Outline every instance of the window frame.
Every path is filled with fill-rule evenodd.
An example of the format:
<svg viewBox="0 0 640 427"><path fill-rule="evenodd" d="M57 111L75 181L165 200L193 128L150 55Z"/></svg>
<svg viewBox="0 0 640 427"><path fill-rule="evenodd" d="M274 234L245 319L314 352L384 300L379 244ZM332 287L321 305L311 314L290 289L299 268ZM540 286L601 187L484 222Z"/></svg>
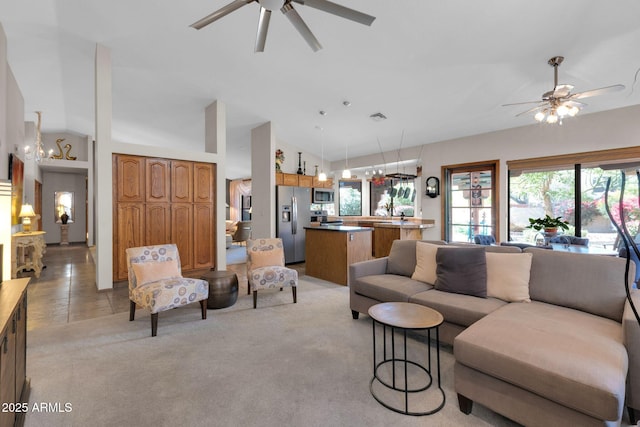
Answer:
<svg viewBox="0 0 640 427"><path fill-rule="evenodd" d="M496 159L484 161L441 166L441 184L443 188L440 193L444 195L441 205L441 218L443 218L443 226L441 229L441 239L449 242L451 237L451 198L452 200L451 176L456 173L467 173L489 170L492 172L491 194L491 211L494 236L496 241L500 241L501 230L500 225L500 161Z"/></svg>

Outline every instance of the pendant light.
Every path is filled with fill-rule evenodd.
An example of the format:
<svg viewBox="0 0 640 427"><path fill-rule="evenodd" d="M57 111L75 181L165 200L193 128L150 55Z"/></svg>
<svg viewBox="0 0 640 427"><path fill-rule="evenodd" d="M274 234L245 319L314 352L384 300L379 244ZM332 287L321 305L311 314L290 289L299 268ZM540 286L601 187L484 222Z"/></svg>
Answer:
<svg viewBox="0 0 640 427"><path fill-rule="evenodd" d="M345 147L345 168L342 173L342 178L345 179L350 179L352 175L351 176L351 172L348 167L348 144L346 144Z"/></svg>
<svg viewBox="0 0 640 427"><path fill-rule="evenodd" d="M318 175L318 181L323 182L327 181L327 176L325 172L324 171L324 147L323 134L321 133L321 167L320 172ZM323 131L323 128L319 126L316 126L316 130L317 129L321 132Z"/></svg>

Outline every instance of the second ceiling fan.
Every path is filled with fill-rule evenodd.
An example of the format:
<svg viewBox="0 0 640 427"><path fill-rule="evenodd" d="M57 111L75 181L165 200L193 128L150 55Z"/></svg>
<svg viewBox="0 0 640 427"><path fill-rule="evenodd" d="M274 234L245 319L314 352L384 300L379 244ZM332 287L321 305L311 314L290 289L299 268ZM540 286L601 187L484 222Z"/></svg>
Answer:
<svg viewBox="0 0 640 427"><path fill-rule="evenodd" d="M238 9L250 3L257 2L261 5L256 39L255 52L263 52L265 47L270 18L272 11L278 9L285 15L311 48L314 52L323 48L291 3L293 2L310 7L348 19L361 24L370 26L376 18L366 14L326 0L234 0L233 2L190 25L193 28L200 29Z"/></svg>

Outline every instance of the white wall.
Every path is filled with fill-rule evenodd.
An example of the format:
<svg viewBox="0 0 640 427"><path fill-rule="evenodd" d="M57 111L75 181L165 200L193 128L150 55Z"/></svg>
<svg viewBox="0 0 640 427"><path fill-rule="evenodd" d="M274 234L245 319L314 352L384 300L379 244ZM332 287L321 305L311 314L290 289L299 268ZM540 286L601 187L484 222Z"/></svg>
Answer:
<svg viewBox="0 0 640 427"><path fill-rule="evenodd" d="M500 240L507 240L507 227L506 218L508 198L507 191L507 161L521 159L627 147L640 145L640 106L633 106L600 113L581 115L565 121L563 125L553 125L538 124L451 140L425 145L422 158L423 170L423 180L430 175L441 177L441 166L471 162L500 159L499 193L500 201ZM422 195L422 217L435 219L436 227L425 232L424 239L440 239L442 225L441 210L442 196L432 199Z"/></svg>

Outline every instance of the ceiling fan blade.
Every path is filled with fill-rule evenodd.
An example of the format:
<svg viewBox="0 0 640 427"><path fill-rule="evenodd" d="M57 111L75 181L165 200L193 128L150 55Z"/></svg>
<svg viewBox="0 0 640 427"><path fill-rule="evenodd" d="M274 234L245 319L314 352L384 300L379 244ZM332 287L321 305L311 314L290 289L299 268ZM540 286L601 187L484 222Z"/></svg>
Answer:
<svg viewBox="0 0 640 427"><path fill-rule="evenodd" d="M320 10L365 25L370 26L376 18L366 14L326 0L293 0L294 2Z"/></svg>
<svg viewBox="0 0 640 427"><path fill-rule="evenodd" d="M260 15L257 32L255 48L254 52L264 52L264 51L271 14L271 11L261 7Z"/></svg>
<svg viewBox="0 0 640 427"><path fill-rule="evenodd" d="M285 3L283 7L280 9L284 15L288 18L291 23L305 40L314 52L315 52L323 48L322 47L309 28L297 12L290 3Z"/></svg>
<svg viewBox="0 0 640 427"><path fill-rule="evenodd" d="M569 99L578 99L595 96L601 95L607 93L623 90L626 86L619 84L606 87L591 90L577 93L571 95Z"/></svg>
<svg viewBox="0 0 640 427"><path fill-rule="evenodd" d="M231 3L225 6L205 17L190 25L190 27L194 28L198 30L223 17L245 5L257 0L236 0Z"/></svg>
<svg viewBox="0 0 640 427"><path fill-rule="evenodd" d="M573 90L574 86L572 85L562 84L564 85L558 85L554 88L553 95L554 98L561 98L566 97L571 94L571 90Z"/></svg>
<svg viewBox="0 0 640 427"><path fill-rule="evenodd" d="M521 102L514 103L502 104L503 108L504 106L508 106L521 105L532 104L537 103L535 104L542 102L539 100L535 101L531 101Z"/></svg>
<svg viewBox="0 0 640 427"><path fill-rule="evenodd" d="M517 114L516 113L516 117L530 113L547 108L549 104L545 103L544 104L534 107L530 109Z"/></svg>

